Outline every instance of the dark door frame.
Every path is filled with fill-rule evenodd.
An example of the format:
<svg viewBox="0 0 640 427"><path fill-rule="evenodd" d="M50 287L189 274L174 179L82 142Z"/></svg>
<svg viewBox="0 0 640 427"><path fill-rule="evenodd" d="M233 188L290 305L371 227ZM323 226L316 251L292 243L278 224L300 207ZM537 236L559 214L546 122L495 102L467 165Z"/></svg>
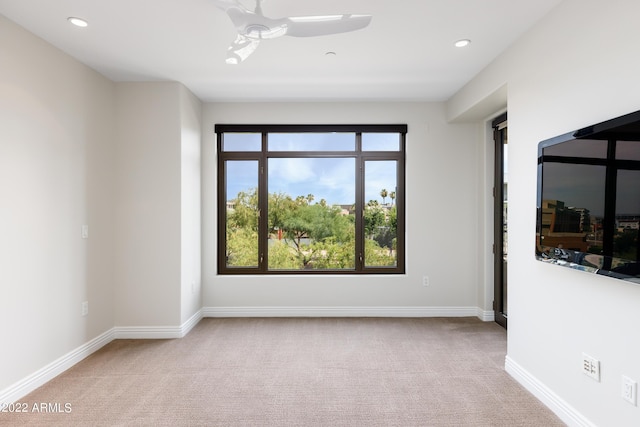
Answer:
<svg viewBox="0 0 640 427"><path fill-rule="evenodd" d="M507 139L507 114L506 112L492 120L493 136L495 145L494 180L493 194L494 200L494 242L493 246L494 262L494 295L493 308L496 322L507 329L507 314L505 308L506 301L504 297L507 285L507 274L505 266L504 254L504 195L504 155L505 143Z"/></svg>

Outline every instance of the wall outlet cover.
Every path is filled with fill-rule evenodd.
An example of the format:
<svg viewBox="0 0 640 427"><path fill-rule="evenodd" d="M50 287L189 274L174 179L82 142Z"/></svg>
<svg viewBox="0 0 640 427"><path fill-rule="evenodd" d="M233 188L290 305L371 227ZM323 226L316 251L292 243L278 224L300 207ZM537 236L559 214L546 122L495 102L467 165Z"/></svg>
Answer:
<svg viewBox="0 0 640 427"><path fill-rule="evenodd" d="M600 362L596 359L589 355L583 352L582 357L582 372L596 381L600 383Z"/></svg>
<svg viewBox="0 0 640 427"><path fill-rule="evenodd" d="M629 377L622 375L622 398L630 403L635 406L637 406L637 382Z"/></svg>

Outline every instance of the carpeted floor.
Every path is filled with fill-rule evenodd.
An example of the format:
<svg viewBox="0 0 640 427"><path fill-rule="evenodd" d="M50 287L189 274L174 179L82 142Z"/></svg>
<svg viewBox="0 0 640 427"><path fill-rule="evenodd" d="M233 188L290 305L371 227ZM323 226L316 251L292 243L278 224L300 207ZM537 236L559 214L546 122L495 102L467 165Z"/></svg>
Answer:
<svg viewBox="0 0 640 427"><path fill-rule="evenodd" d="M27 413L0 413L0 425L111 426L145 425L154 426L418 426L564 426L561 421L505 372L506 332L495 323L482 322L474 318L423 318L417 319L369 318L204 319L182 340L116 340L21 400L28 409ZM43 405L58 413L43 413L32 410Z"/></svg>

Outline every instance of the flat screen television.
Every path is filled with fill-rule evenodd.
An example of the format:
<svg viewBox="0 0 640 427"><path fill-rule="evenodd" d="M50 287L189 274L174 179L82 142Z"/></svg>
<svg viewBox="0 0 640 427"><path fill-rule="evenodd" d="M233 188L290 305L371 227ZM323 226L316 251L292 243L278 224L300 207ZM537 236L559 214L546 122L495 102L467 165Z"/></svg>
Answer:
<svg viewBox="0 0 640 427"><path fill-rule="evenodd" d="M538 180L537 205L536 257L539 261L629 281L640 284L640 113L639 111L539 142L538 148Z"/></svg>

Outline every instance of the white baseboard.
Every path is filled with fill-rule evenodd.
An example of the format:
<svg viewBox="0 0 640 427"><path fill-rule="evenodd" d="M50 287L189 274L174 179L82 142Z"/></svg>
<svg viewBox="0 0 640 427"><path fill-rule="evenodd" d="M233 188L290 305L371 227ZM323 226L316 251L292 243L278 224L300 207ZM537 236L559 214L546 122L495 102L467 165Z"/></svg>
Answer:
<svg viewBox="0 0 640 427"><path fill-rule="evenodd" d="M127 326L123 327L114 327L115 339L174 339L183 337L181 326L152 326L148 327L144 326Z"/></svg>
<svg viewBox="0 0 640 427"><path fill-rule="evenodd" d="M194 315L180 326L131 326L115 327L115 339L174 339L183 337L203 318L202 310L198 310Z"/></svg>
<svg viewBox="0 0 640 427"><path fill-rule="evenodd" d="M181 325L181 327L182 337L186 336L200 321L203 317L203 314L201 309L195 313L185 322Z"/></svg>
<svg viewBox="0 0 640 427"><path fill-rule="evenodd" d="M474 317L479 315L477 307L347 307L307 307L204 307L202 311L203 317Z"/></svg>
<svg viewBox="0 0 640 427"><path fill-rule="evenodd" d="M487 311L477 307L477 311L476 316L481 320L487 322L491 322L495 321L495 312L492 310Z"/></svg>
<svg viewBox="0 0 640 427"><path fill-rule="evenodd" d="M556 414L563 422L572 427L597 427L560 397L508 356L505 357L505 370L508 373Z"/></svg>
<svg viewBox="0 0 640 427"><path fill-rule="evenodd" d="M130 339L134 338L149 339L182 338L203 318L201 309L180 326L174 327L115 327L84 344L11 386L6 389L0 391L0 403L6 403L15 402L81 361L115 339Z"/></svg>
<svg viewBox="0 0 640 427"><path fill-rule="evenodd" d="M84 359L110 342L115 338L114 329L111 329L68 353L42 368L20 381L0 392L0 402L8 403L15 402L60 374Z"/></svg>

